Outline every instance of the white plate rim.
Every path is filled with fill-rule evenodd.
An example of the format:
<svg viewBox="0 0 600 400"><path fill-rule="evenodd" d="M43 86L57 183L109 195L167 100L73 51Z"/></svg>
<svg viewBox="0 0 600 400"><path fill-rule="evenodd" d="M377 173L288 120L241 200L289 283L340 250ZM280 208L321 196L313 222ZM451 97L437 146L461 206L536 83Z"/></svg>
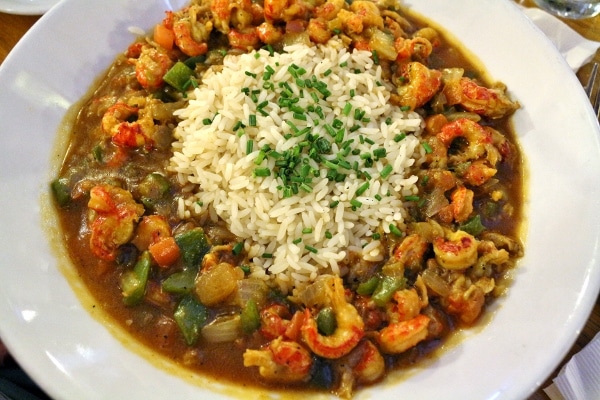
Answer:
<svg viewBox="0 0 600 400"><path fill-rule="evenodd" d="M95 385L89 378L83 379L78 374L92 373L91 368L101 362L106 355L80 340L65 346L53 339L48 342L42 338L31 348L27 347L36 340L27 330L40 334L46 327L49 331L61 322L36 313L36 304L30 303L21 295L15 295L15 289L0 287L0 333L14 354L36 381L54 397L67 399L88 398L104 398L107 393L130 394L130 388L121 388ZM580 270L578 292L565 294L569 307L557 307L557 311L565 314L564 324L548 342L554 350L540 355L531 349L532 343L519 343L523 354L536 356L528 359L529 368L537 371L537 377L530 376L524 381L513 375L507 376L495 390L482 393L475 388L469 393L478 398L523 398L533 391L554 368L573 343L590 312L600 286L600 274L597 264L598 249L591 249L576 243L573 249L567 248L567 252L583 249L591 257ZM574 110L580 125L588 129L585 142L589 147L580 152L584 160L572 160L578 165L589 168L591 172L585 174L584 178L597 178L600 170L597 160L593 160L590 156L600 154L598 139L600 131L578 82L558 53L536 28L524 18L511 2L488 2L487 6L492 14L505 18L511 17L514 22L511 26L530 35L538 47L518 50L531 52L531 57L543 57L552 60L551 75L560 77L574 88L562 87L565 96L580 108ZM25 76L16 71L33 49L43 50L34 45L34 41L44 36L45 30L60 21L75 21L84 7L75 0L66 0L43 17L15 48L0 68L0 82L15 78L13 85L20 84L27 90L27 81L17 81ZM434 369L444 370L449 367L443 362L435 362L432 370L422 371L398 388L382 387L381 392L384 398L405 390L414 390L413 386L437 374ZM62 290L71 290L61 277L52 272L56 265L42 257L35 257L35 272L44 274L44 282ZM45 87L43 107L61 109L79 99L60 96L61 92L52 87ZM167 1L155 1L154 11L144 4L141 14L145 16L154 15L153 20L141 20L142 25L159 21L162 10L181 5L183 0ZM535 141L536 121L529 121L524 117L516 125L524 146ZM74 295L70 294L65 305L57 305L61 312L90 318ZM135 365L141 368L133 377L141 379L138 375L145 373L153 374L157 373L154 367L144 363L140 366L138 356L126 352L123 356L123 365ZM174 376L158 372L158 376L171 386L175 385L188 395L195 393L198 388L184 383ZM10 216L4 216L3 221L8 228L3 227L0 234L3 239L21 236L16 221ZM534 273L531 261L525 256L525 268L518 270L515 291L521 296L521 282ZM47 168L47 160L31 160L34 165L25 176L37 180L41 177L48 180L49 176L37 170ZM431 0L426 3L415 0L407 2L419 10L448 6L445 0ZM447 350L443 360L452 359L460 364L459 353L464 357L471 356L463 346ZM503 76L506 65L489 65L492 77L511 83L514 77ZM114 46L112 55L121 50L134 38L121 31L122 37L109 45ZM120 346L108 332L100 332L99 343L113 349ZM42 182L26 182L24 192L40 194L44 192ZM566 187L580 187L581 182L570 183L562 180L559 171L551 171L553 178ZM507 307L501 303L496 307L494 319L505 320ZM98 377L112 383L124 383L108 371L104 371ZM93 79L94 75L75 76L73 84L86 85ZM460 37L467 47L478 48L475 35L471 39L463 33ZM1 173L2 181L15 190L22 185L13 181L6 173ZM479 371L478 379L483 388L493 377L483 371ZM545 236L544 232L529 230L526 243L536 243L536 235ZM20 281L3 266L0 270L0 278L9 277L12 283ZM542 188L536 186L537 171L532 171L530 178L533 184L530 192L537 194ZM476 24L478 15L466 10L461 17ZM586 207L593 205L592 201L575 193L576 201ZM2 142L10 149L20 149L12 138L8 139L3 137ZM36 209L27 224L39 223L38 219L43 210ZM547 327L532 320L528 328L536 332ZM104 55L93 59L106 67L112 58ZM20 210L13 203L5 199L0 201L3 208ZM65 333L65 338L76 338L83 333L69 325L74 331ZM432 398L435 388L423 388L423 398ZM506 361L500 360L499 364L518 361L520 354L511 354ZM48 123L55 132L59 122L54 114ZM491 331L487 326L483 331L495 335L508 334L508 330ZM45 293L36 300L53 300L53 293ZM588 196L598 198L598 189L589 187ZM591 216L590 222L581 222L583 227L599 222L597 217ZM463 4L479 11L481 6L464 0ZM451 18L448 14L435 16L443 27L445 18ZM23 290L40 288L23 281ZM597 241L599 233L597 228L590 232L593 240ZM10 108L6 97L0 94L0 103ZM0 166L4 171L10 167L5 160L0 160ZM554 289L555 283L549 278L543 283ZM106 18L99 8L97 17L99 22ZM125 29L128 21L119 20L118 27ZM472 377L458 377L456 386ZM79 44L80 40L60 36L58 40L71 40ZM11 246L2 244L3 253L11 251ZM110 0L105 7L112 8L117 0ZM152 394L160 397L160 389L153 388ZM479 339L477 334L469 335L474 342ZM7 126L0 122L3 131L13 127ZM7 109L0 111L0 116L6 117ZM537 155L533 155L531 162L538 163ZM97 320L87 321L93 326L98 325ZM36 237L36 241L43 243L44 237ZM17 252L26 251L15 246ZM12 333L16 328L20 337ZM66 92L75 93L70 87ZM17 94L17 106L21 99ZM91 7L100 7L96 2ZM542 87L542 92L551 91ZM34 123L33 128L41 128ZM497 336L492 339L503 339Z"/></svg>
<svg viewBox="0 0 600 400"><path fill-rule="evenodd" d="M14 0L0 0L0 12L11 14L20 15L41 15L48 11L52 7L61 0L32 0L28 1Z"/></svg>

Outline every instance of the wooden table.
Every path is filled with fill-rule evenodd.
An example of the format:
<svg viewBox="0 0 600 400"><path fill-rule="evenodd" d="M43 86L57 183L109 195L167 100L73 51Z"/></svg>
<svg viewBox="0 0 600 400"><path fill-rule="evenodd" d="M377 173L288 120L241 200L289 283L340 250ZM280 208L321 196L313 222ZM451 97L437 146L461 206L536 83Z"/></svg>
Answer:
<svg viewBox="0 0 600 400"><path fill-rule="evenodd" d="M18 41L39 18L35 16L25 16L11 15L0 13L0 64L4 60L9 52L15 45ZM561 366L569 360L571 356L583 348L600 330L600 296L596 303L592 313L586 324L569 353L553 374L552 374L528 400L545 400L549 399L543 391L542 388L547 386L556 375ZM569 20L564 21L570 26L584 36L591 40L600 41L600 16L589 19L574 21ZM584 82L590 70L589 65L585 65L578 73L579 78ZM531 0L522 0L518 2L526 6L532 6ZM600 62L600 51L595 54L594 61Z"/></svg>

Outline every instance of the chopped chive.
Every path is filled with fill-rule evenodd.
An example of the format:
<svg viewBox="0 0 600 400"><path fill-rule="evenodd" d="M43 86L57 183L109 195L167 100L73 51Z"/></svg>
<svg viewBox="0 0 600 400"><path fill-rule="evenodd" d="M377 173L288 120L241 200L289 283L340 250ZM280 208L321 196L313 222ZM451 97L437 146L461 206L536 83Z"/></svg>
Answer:
<svg viewBox="0 0 600 400"><path fill-rule="evenodd" d="M358 208L362 206L362 202L356 199L352 199L351 201L350 199L350 203L353 207L357 207Z"/></svg>
<svg viewBox="0 0 600 400"><path fill-rule="evenodd" d="M311 228L304 228L303 230L302 228L302 233L305 234L309 234L313 232L313 229Z"/></svg>
<svg viewBox="0 0 600 400"><path fill-rule="evenodd" d="M352 168L352 166L348 161L344 160L339 160L338 163L338 165L348 170Z"/></svg>
<svg viewBox="0 0 600 400"><path fill-rule="evenodd" d="M254 172L254 176L257 177L267 177L271 175L271 173L270 169L265 167L266 168L255 168Z"/></svg>
<svg viewBox="0 0 600 400"><path fill-rule="evenodd" d="M332 170L337 170L339 167L339 165L329 160L325 159L323 162L324 166Z"/></svg>
<svg viewBox="0 0 600 400"><path fill-rule="evenodd" d="M327 239L331 239L333 236L333 235L328 229L324 234Z"/></svg>
<svg viewBox="0 0 600 400"><path fill-rule="evenodd" d="M243 125L242 121L238 120L234 125L232 129L233 131L237 131L239 129L244 127L244 123Z"/></svg>
<svg viewBox="0 0 600 400"><path fill-rule="evenodd" d="M373 197L377 200L379 201L383 200L382 199L381 195L377 194Z"/></svg>
<svg viewBox="0 0 600 400"><path fill-rule="evenodd" d="M357 108L356 107L354 114L354 119L357 120L362 120L366 112L366 111L361 110Z"/></svg>
<svg viewBox="0 0 600 400"><path fill-rule="evenodd" d="M257 126L256 114L250 114L249 117L249 126L253 127Z"/></svg>
<svg viewBox="0 0 600 400"><path fill-rule="evenodd" d="M402 232L401 231L396 225L392 224L389 225L390 232L399 237L402 236Z"/></svg>
<svg viewBox="0 0 600 400"><path fill-rule="evenodd" d="M256 52L254 55L255 60L256 59L260 58L260 53Z"/></svg>
<svg viewBox="0 0 600 400"><path fill-rule="evenodd" d="M242 269L242 270L246 275L250 273L251 271L251 267L247 265L240 265L239 268Z"/></svg>
<svg viewBox="0 0 600 400"><path fill-rule="evenodd" d="M340 201L332 201L329 205L330 208L334 208L338 206L339 202Z"/></svg>
<svg viewBox="0 0 600 400"><path fill-rule="evenodd" d="M323 107L317 106L315 109L315 111L319 117L323 119L324 118L325 118L322 108Z"/></svg>
<svg viewBox="0 0 600 400"><path fill-rule="evenodd" d="M348 62L346 61L343 62L338 65L342 68L344 68L348 66Z"/></svg>
<svg viewBox="0 0 600 400"><path fill-rule="evenodd" d="M379 240L381 237L382 236L378 233L373 233L372 235L372 239L375 240Z"/></svg>
<svg viewBox="0 0 600 400"><path fill-rule="evenodd" d="M212 119L208 118L204 118L202 121L204 125L211 125L212 121Z"/></svg>
<svg viewBox="0 0 600 400"><path fill-rule="evenodd" d="M293 114L293 118L298 120L307 121L307 116L305 114L296 112L294 113Z"/></svg>
<svg viewBox="0 0 600 400"><path fill-rule="evenodd" d="M310 92L310 95L315 103L318 103L319 101L317 94L313 92Z"/></svg>
<svg viewBox="0 0 600 400"><path fill-rule="evenodd" d="M364 182L356 191L356 195L359 196L363 194L370 186L369 182Z"/></svg>
<svg viewBox="0 0 600 400"><path fill-rule="evenodd" d="M333 71L331 69L327 69L324 73L325 78L326 77L330 75Z"/></svg>
<svg viewBox="0 0 600 400"><path fill-rule="evenodd" d="M393 169L392 165L388 164L382 169L380 173L380 177L384 179L388 177L391 173L393 170Z"/></svg>
<svg viewBox="0 0 600 400"><path fill-rule="evenodd" d="M420 198L419 196L413 195L408 195L410 196L405 196L404 199L405 201L409 201L418 202Z"/></svg>
<svg viewBox="0 0 600 400"><path fill-rule="evenodd" d="M318 253L318 250L315 248L311 246L307 245L305 245L305 248L306 250L315 254Z"/></svg>
<svg viewBox="0 0 600 400"><path fill-rule="evenodd" d="M248 140L246 144L246 154L251 154L253 151L254 141L252 140Z"/></svg>
<svg viewBox="0 0 600 400"><path fill-rule="evenodd" d="M244 246L243 242L237 242L232 249L232 253L237 256L238 255L240 254L244 247Z"/></svg>
<svg viewBox="0 0 600 400"><path fill-rule="evenodd" d="M431 154L433 151L431 147L428 143L424 142L423 141L422 145L424 149L427 154Z"/></svg>
<svg viewBox="0 0 600 400"><path fill-rule="evenodd" d="M374 150L373 151L373 155L377 158L382 158L386 157L387 153L386 149L384 148L379 148Z"/></svg>
<svg viewBox="0 0 600 400"><path fill-rule="evenodd" d="M330 125L326 123L324 126L325 130L327 131L329 135L334 136L335 136L336 132L334 128Z"/></svg>
<svg viewBox="0 0 600 400"><path fill-rule="evenodd" d="M375 65L379 65L379 58L378 54L376 50L372 50L372 57Z"/></svg>
<svg viewBox="0 0 600 400"><path fill-rule="evenodd" d="M399 134L395 135L394 139L393 140L398 143L399 142L406 138L406 134L404 133Z"/></svg>
<svg viewBox="0 0 600 400"><path fill-rule="evenodd" d="M342 111L342 113L346 116L348 116L350 113L352 109L352 105L348 102L347 102L344 107Z"/></svg>
<svg viewBox="0 0 600 400"><path fill-rule="evenodd" d="M294 244L300 244L298 243L302 242L302 238L298 238L294 240L291 242Z"/></svg>
<svg viewBox="0 0 600 400"><path fill-rule="evenodd" d="M285 122L292 130L295 133L299 132L299 130L293 122L289 120L286 120Z"/></svg>
<svg viewBox="0 0 600 400"><path fill-rule="evenodd" d="M249 71L245 71L245 75L249 76L253 78L256 78L257 75L256 74Z"/></svg>
<svg viewBox="0 0 600 400"><path fill-rule="evenodd" d="M271 253L263 253L262 256L264 258L273 258L273 254Z"/></svg>
<svg viewBox="0 0 600 400"><path fill-rule="evenodd" d="M311 193L312 191L312 187L311 187L307 184L306 183L302 183L300 186L300 190L301 188L304 192Z"/></svg>
<svg viewBox="0 0 600 400"><path fill-rule="evenodd" d="M355 95L355 89L351 89L350 92L350 97L354 97Z"/></svg>
<svg viewBox="0 0 600 400"><path fill-rule="evenodd" d="M411 107L409 106L401 106L400 109L402 111L410 111L411 109Z"/></svg>

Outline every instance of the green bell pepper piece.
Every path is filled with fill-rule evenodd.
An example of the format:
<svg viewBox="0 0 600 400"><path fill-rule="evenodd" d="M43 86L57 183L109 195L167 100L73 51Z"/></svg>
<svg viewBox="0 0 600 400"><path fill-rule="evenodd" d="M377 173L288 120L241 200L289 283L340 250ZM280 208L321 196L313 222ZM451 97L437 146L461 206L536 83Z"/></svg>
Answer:
<svg viewBox="0 0 600 400"><path fill-rule="evenodd" d="M174 318L183 335L188 346L195 344L199 337L202 329L208 318L208 312L205 306L195 299L192 295L188 295L181 300L174 313Z"/></svg>
<svg viewBox="0 0 600 400"><path fill-rule="evenodd" d="M139 303L143 298L145 294L148 278L152 263L152 259L150 254L148 251L144 251L132 270L128 270L124 272L121 278L121 287L123 295L123 300L126 305L131 306Z"/></svg>

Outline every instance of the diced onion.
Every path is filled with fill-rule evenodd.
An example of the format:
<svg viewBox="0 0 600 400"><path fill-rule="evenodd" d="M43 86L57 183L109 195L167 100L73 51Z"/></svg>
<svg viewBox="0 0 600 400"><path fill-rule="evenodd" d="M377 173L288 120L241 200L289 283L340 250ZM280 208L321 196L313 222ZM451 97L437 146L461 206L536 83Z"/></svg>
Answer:
<svg viewBox="0 0 600 400"><path fill-rule="evenodd" d="M322 275L315 280L315 282L309 285L299 293L298 297L301 302L308 307L319 306L329 306L332 281L332 276L328 275Z"/></svg>
<svg viewBox="0 0 600 400"><path fill-rule="evenodd" d="M259 279L249 278L237 281L238 289L236 298L236 302L240 307L244 307L249 300L254 300L255 304L260 308L266 303L269 288L265 281Z"/></svg>
<svg viewBox="0 0 600 400"><path fill-rule="evenodd" d="M395 60L397 57L397 53L394 46L394 40L392 36L377 29L375 29L369 41L369 44L372 50L376 51L379 56L385 59L390 60Z"/></svg>
<svg viewBox="0 0 600 400"><path fill-rule="evenodd" d="M451 288L447 282L440 276L430 269L425 269L421 276L426 286L433 291L443 297L447 297L450 293Z"/></svg>
<svg viewBox="0 0 600 400"><path fill-rule="evenodd" d="M203 327L201 331L202 336L207 342L214 343L221 343L234 341L240 334L240 316L238 315L233 316L229 315L218 317L211 323Z"/></svg>
<svg viewBox="0 0 600 400"><path fill-rule="evenodd" d="M427 197L424 212L427 217L431 217L437 214L438 212L449 204L448 200L445 196L443 191L439 188L435 188Z"/></svg>

